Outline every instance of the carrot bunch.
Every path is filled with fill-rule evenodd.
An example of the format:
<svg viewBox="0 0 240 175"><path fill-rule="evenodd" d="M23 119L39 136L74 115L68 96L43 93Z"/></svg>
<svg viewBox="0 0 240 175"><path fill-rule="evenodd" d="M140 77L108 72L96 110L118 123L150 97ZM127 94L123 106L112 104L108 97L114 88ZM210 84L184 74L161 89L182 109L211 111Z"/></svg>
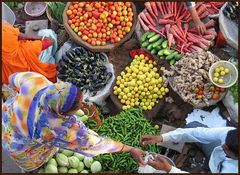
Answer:
<svg viewBox="0 0 240 175"><path fill-rule="evenodd" d="M182 53L198 51L203 50L207 50L210 46L212 42L215 38L217 34L213 28L215 24L215 21L211 20L205 24L207 29L204 35L199 34L198 30L195 28L190 28L188 24L192 19L192 17L188 10L185 8L183 2L145 2L146 11L141 12L138 17L140 23L142 27L145 32L150 30L155 32L159 34L163 37L168 39L169 47L173 45L177 46L176 50ZM203 3L198 2L195 7L200 19L206 18L209 14L206 7ZM160 29L158 29L159 24L160 25L164 26Z"/></svg>

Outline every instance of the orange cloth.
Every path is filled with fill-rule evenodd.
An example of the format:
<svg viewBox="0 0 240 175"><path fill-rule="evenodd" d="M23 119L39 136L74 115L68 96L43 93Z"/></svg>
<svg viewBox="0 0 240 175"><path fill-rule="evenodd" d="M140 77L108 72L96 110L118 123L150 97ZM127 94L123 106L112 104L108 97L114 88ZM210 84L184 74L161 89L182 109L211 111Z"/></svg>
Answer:
<svg viewBox="0 0 240 175"><path fill-rule="evenodd" d="M56 82L57 69L55 64L50 64L41 62L38 57L40 55L42 48L42 42L39 40L32 41L28 40L18 40L19 33L20 33L19 29L15 28L9 24L7 23L3 23L2 30L2 83L8 84L8 77L12 74L17 72L21 72L30 71L39 73L43 75L51 81Z"/></svg>

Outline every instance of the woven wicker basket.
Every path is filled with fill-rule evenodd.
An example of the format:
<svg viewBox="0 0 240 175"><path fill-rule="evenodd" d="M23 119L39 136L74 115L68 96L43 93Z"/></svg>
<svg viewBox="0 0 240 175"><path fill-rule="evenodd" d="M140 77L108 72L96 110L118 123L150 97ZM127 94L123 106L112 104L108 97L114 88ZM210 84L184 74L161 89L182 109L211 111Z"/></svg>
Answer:
<svg viewBox="0 0 240 175"><path fill-rule="evenodd" d="M135 30L135 28L137 21L137 15L136 8L134 4L135 3L132 3L133 15L134 13L133 20L133 24L131 28L131 31L122 38L120 42L113 44L108 44L105 46L94 46L82 40L71 28L68 24L68 18L66 14L66 12L71 4L71 2L68 2L65 8L63 15L63 24L71 39L78 44L79 44L88 49L92 51L93 52L108 52L119 46L123 43L130 39L132 35Z"/></svg>

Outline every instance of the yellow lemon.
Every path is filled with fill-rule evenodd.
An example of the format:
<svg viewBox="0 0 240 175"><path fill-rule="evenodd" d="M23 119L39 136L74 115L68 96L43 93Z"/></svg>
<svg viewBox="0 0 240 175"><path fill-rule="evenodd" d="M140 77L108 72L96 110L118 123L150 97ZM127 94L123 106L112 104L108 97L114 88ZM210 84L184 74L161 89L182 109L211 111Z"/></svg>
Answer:
<svg viewBox="0 0 240 175"><path fill-rule="evenodd" d="M145 106L143 106L143 110L146 110L149 109Z"/></svg>
<svg viewBox="0 0 240 175"><path fill-rule="evenodd" d="M227 68L224 69L224 70L227 75L229 73L229 69Z"/></svg>
<svg viewBox="0 0 240 175"><path fill-rule="evenodd" d="M218 83L223 84L224 82L224 80L222 79L218 79Z"/></svg>
<svg viewBox="0 0 240 175"><path fill-rule="evenodd" d="M165 88L165 93L168 93L169 91L169 89L167 88Z"/></svg>
<svg viewBox="0 0 240 175"><path fill-rule="evenodd" d="M222 76L224 76L226 74L225 71L221 71L220 74Z"/></svg>
<svg viewBox="0 0 240 175"><path fill-rule="evenodd" d="M213 80L214 82L218 82L218 78L216 77L214 77Z"/></svg>
<svg viewBox="0 0 240 175"><path fill-rule="evenodd" d="M148 106L147 109L150 110L152 109L152 106Z"/></svg>
<svg viewBox="0 0 240 175"><path fill-rule="evenodd" d="M220 69L220 71L224 71L224 67L222 66L218 69Z"/></svg>
<svg viewBox="0 0 240 175"><path fill-rule="evenodd" d="M217 67L214 71L217 73L221 72L220 71L219 67L218 69Z"/></svg>
<svg viewBox="0 0 240 175"><path fill-rule="evenodd" d="M219 73L215 72L217 73L214 73L214 77L219 77Z"/></svg>

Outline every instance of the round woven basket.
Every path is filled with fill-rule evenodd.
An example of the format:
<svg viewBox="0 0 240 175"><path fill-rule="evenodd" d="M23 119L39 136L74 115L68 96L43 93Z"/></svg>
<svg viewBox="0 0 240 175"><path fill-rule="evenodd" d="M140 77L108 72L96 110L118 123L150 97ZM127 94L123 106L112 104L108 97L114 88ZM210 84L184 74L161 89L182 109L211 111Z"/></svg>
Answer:
<svg viewBox="0 0 240 175"><path fill-rule="evenodd" d="M47 6L46 13L47 16L52 25L55 25L60 28L64 28L63 24L60 24L57 20L52 17L51 11L49 7L50 6Z"/></svg>
<svg viewBox="0 0 240 175"><path fill-rule="evenodd" d="M81 45L90 50L93 52L108 52L112 50L116 47L120 46L121 44L125 42L129 39L130 39L132 35L135 30L135 27L137 23L137 15L136 8L134 4L135 3L132 3L133 15L134 13L133 20L133 24L129 33L124 36L124 38L122 38L120 42L113 44L108 44L105 46L94 46L82 40L71 28L68 24L68 17L66 13L66 12L71 4L73 3L69 2L68 2L65 8L63 15L63 24L65 29L68 33L71 39L78 44Z"/></svg>

